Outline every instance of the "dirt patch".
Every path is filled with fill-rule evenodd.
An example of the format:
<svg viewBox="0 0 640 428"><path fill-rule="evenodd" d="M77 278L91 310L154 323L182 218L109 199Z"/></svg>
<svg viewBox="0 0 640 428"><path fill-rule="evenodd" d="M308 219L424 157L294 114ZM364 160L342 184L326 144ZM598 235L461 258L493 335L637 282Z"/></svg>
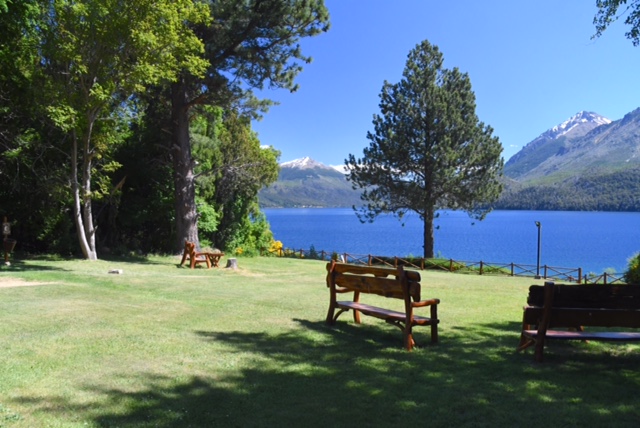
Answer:
<svg viewBox="0 0 640 428"><path fill-rule="evenodd" d="M0 278L0 288L20 287L25 286L33 286L54 284L50 282L31 282L20 279L12 278Z"/></svg>

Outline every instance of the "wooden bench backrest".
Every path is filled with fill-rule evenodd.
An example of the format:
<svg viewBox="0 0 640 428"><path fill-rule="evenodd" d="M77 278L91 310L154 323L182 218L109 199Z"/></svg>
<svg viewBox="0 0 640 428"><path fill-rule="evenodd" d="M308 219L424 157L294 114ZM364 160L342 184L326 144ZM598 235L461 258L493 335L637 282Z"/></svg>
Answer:
<svg viewBox="0 0 640 428"><path fill-rule="evenodd" d="M406 294L403 288L403 282L406 283L407 292L414 301L420 301L421 294L420 275L417 271L408 271L400 267L396 269L331 262L327 264L327 286L331 287L333 282L336 286L344 290L350 290L365 293L375 294L386 297L393 298L404 299Z"/></svg>
<svg viewBox="0 0 640 428"><path fill-rule="evenodd" d="M549 304L549 327L570 327L587 326L610 327L627 327L640 328L640 286L628 285L572 285L550 284L543 286L535 285L530 287L528 301L529 307L525 309L524 322L535 325L542 319L545 305L545 287Z"/></svg>
<svg viewBox="0 0 640 428"><path fill-rule="evenodd" d="M572 285L554 284L553 307L596 309L609 309L640 310L640 286L634 285L599 285L595 284L585 285ZM544 306L544 286L534 285L529 288L529 294L527 302L529 306Z"/></svg>

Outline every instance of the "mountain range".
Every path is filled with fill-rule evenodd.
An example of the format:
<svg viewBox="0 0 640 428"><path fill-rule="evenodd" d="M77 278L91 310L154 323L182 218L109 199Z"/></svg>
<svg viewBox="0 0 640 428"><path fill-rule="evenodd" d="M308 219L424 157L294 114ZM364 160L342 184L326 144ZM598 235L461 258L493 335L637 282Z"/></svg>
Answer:
<svg viewBox="0 0 640 428"><path fill-rule="evenodd" d="M593 112L581 112L561 124L550 129L528 144L504 165L505 190L494 208L504 209L581 210L624 211L640 211L640 108L625 115L622 119L613 121Z"/></svg>
<svg viewBox="0 0 640 428"><path fill-rule="evenodd" d="M640 107L615 121L593 112L583 111L544 132L526 145L506 162L504 169L504 192L493 208L501 209L640 211ZM360 204L359 191L353 190L344 173L308 158L282 163L278 181L259 193L260 206L265 207L349 207Z"/></svg>
<svg viewBox="0 0 640 428"><path fill-rule="evenodd" d="M265 208L276 207L349 207L360 204L359 192L352 189L351 184L345 179L345 174L333 167L327 166L308 157L280 164L280 172L277 182L268 187L261 190L259 194L260 205Z"/></svg>

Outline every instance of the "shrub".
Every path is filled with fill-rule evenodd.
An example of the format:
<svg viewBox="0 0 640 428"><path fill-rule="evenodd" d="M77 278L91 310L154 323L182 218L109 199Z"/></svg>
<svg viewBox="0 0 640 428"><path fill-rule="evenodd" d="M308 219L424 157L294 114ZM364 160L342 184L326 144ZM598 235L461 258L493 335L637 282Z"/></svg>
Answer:
<svg viewBox="0 0 640 428"><path fill-rule="evenodd" d="M628 261L628 268L624 275L624 281L628 284L633 284L640 285L640 252L632 256Z"/></svg>

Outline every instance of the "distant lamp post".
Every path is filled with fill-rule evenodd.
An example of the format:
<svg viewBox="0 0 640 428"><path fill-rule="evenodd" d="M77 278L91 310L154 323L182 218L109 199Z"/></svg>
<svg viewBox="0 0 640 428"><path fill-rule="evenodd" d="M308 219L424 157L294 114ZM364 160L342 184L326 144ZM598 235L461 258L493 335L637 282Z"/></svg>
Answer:
<svg viewBox="0 0 640 428"><path fill-rule="evenodd" d="M535 221L535 225L536 225L538 230L537 239L537 267L535 279L540 279L540 265L541 243L541 224L539 221Z"/></svg>

